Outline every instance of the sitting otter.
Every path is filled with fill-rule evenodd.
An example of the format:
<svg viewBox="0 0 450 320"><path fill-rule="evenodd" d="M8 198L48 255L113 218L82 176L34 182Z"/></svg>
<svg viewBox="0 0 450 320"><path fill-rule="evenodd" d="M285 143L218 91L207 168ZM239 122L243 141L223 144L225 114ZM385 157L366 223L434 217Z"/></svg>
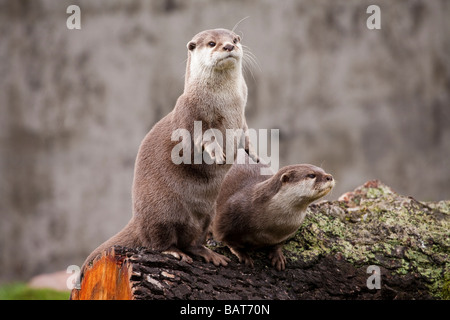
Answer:
<svg viewBox="0 0 450 320"><path fill-rule="evenodd" d="M175 164L172 158L174 148L179 142L171 140L173 133L180 129L186 130L194 137L194 122L201 123L201 134L210 129L219 130L224 137L227 129L242 129L244 133L248 129L244 113L247 97L247 88L242 72L243 48L238 35L226 29L214 29L201 32L187 43L188 55L184 92L178 99L172 112L156 123L141 143L136 161L132 193L133 209L133 216L124 229L93 251L86 260L83 268L101 252L110 246L119 245L134 248L144 246L157 251L168 253L188 263L192 262L191 255L201 257L217 266L226 266L229 259L203 246L214 212L214 204L222 182L232 164L224 163L224 152L214 153L206 141L192 139L187 142L189 149L208 152L214 163Z"/></svg>
<svg viewBox="0 0 450 320"><path fill-rule="evenodd" d="M335 183L332 176L320 168L309 164L292 165L281 168L275 175L260 175L261 167L270 167L262 163L249 164L249 157L244 153L245 164L235 163L226 175L221 187L216 204L216 214L213 224L213 235L216 240L223 241L238 258L247 265L253 266L253 261L248 254L248 250L270 247L269 257L273 266L278 270L284 270L286 261L282 251L282 245L284 241L293 236L305 218L307 206L316 200L326 195L333 187ZM241 150L239 150L239 158L241 155Z"/></svg>

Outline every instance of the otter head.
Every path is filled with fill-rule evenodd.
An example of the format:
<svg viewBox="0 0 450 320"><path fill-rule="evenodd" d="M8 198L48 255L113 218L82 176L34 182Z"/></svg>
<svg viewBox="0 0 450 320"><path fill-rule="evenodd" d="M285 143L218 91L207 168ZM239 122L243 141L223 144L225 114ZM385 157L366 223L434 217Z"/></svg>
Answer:
<svg viewBox="0 0 450 320"><path fill-rule="evenodd" d="M286 201L286 203L292 206L306 206L329 193L329 191L333 188L335 183L332 175L328 174L321 168L307 164L301 164L284 167L273 177L278 180L279 185L278 196Z"/></svg>
<svg viewBox="0 0 450 320"><path fill-rule="evenodd" d="M194 36L192 40L188 42L187 46L188 50L188 61L186 77L194 79L204 78L210 76L218 77L213 73L222 73L235 70L241 72L241 63L243 55L242 46L240 42L240 36L229 30L223 29L213 29L201 32Z"/></svg>

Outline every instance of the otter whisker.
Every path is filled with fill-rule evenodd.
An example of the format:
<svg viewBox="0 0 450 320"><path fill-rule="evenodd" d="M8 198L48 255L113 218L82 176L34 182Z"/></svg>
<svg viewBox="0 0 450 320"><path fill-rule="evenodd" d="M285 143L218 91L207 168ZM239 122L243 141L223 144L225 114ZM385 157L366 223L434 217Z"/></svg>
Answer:
<svg viewBox="0 0 450 320"><path fill-rule="evenodd" d="M243 18L235 24L235 25L232 29L232 30L230 31L235 32L235 30L239 25L239 24L250 17L251 16L247 16Z"/></svg>
<svg viewBox="0 0 450 320"><path fill-rule="evenodd" d="M252 67L257 68L260 72L261 70L257 61L255 57L247 53L244 53L244 55L243 59L244 63Z"/></svg>
<svg viewBox="0 0 450 320"><path fill-rule="evenodd" d="M255 77L253 71L256 67L259 71L261 71L256 56L250 51L248 46L243 46L243 64L243 68L245 72L249 72L251 75L254 81L255 81Z"/></svg>
<svg viewBox="0 0 450 320"><path fill-rule="evenodd" d="M254 74L251 67L249 67L249 65L244 63L243 66L244 73L245 73L249 72L253 80L256 81Z"/></svg>
<svg viewBox="0 0 450 320"><path fill-rule="evenodd" d="M256 56L251 52L249 47L244 45L242 45L244 54L244 59L250 60L254 65L256 65L261 72L261 70L258 63Z"/></svg>

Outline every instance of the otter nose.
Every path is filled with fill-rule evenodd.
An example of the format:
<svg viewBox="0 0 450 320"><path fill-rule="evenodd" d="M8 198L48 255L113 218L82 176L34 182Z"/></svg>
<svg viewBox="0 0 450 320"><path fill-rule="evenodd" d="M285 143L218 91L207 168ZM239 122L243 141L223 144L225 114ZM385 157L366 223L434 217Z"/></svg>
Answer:
<svg viewBox="0 0 450 320"><path fill-rule="evenodd" d="M332 175L329 174L325 176L326 181L332 181L333 179Z"/></svg>
<svg viewBox="0 0 450 320"><path fill-rule="evenodd" d="M231 44L227 44L222 48L226 51L230 51L229 52L233 51L234 47L235 46Z"/></svg>

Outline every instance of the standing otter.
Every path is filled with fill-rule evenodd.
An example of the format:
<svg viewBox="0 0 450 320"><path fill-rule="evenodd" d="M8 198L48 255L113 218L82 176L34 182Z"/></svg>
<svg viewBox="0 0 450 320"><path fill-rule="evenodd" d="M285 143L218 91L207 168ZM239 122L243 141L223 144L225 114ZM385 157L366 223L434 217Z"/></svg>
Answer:
<svg viewBox="0 0 450 320"><path fill-rule="evenodd" d="M203 246L210 223L214 213L214 204L222 181L231 165L223 163L225 152L214 153L205 141L194 137L194 121L201 121L202 132L211 129L219 130L224 137L227 129L241 129L245 132L247 127L244 111L247 98L247 87L242 74L243 49L238 35L226 29L216 29L200 32L187 44L188 52L184 92L178 99L172 112L156 123L141 143L136 161L132 191L133 216L124 229L100 246L87 258L85 265L103 250L114 245L133 247L145 246L157 251L168 253L191 264L192 260L189 254L202 257L206 262L226 266L229 259ZM179 129L186 129L193 138L188 141L189 150L204 150L215 162L210 165L193 161L192 164L176 164L172 161L171 154L179 141L172 141L172 134ZM225 143L221 147L225 150ZM195 155L192 151L191 158Z"/></svg>
<svg viewBox="0 0 450 320"><path fill-rule="evenodd" d="M282 251L283 242L293 235L300 226L306 214L306 209L309 204L327 194L334 186L333 176L324 172L321 168L307 164L292 165L281 168L277 173L271 176L260 174L261 167L270 167L262 163L254 164L248 164L249 157L244 154L245 162L239 161L232 166L224 180L216 202L216 215L213 222L213 234L215 239L226 243L233 253L246 265L253 266L253 261L246 251L266 247L271 248L269 255L272 265L278 270L284 270L286 261ZM238 159L241 155L240 149Z"/></svg>

